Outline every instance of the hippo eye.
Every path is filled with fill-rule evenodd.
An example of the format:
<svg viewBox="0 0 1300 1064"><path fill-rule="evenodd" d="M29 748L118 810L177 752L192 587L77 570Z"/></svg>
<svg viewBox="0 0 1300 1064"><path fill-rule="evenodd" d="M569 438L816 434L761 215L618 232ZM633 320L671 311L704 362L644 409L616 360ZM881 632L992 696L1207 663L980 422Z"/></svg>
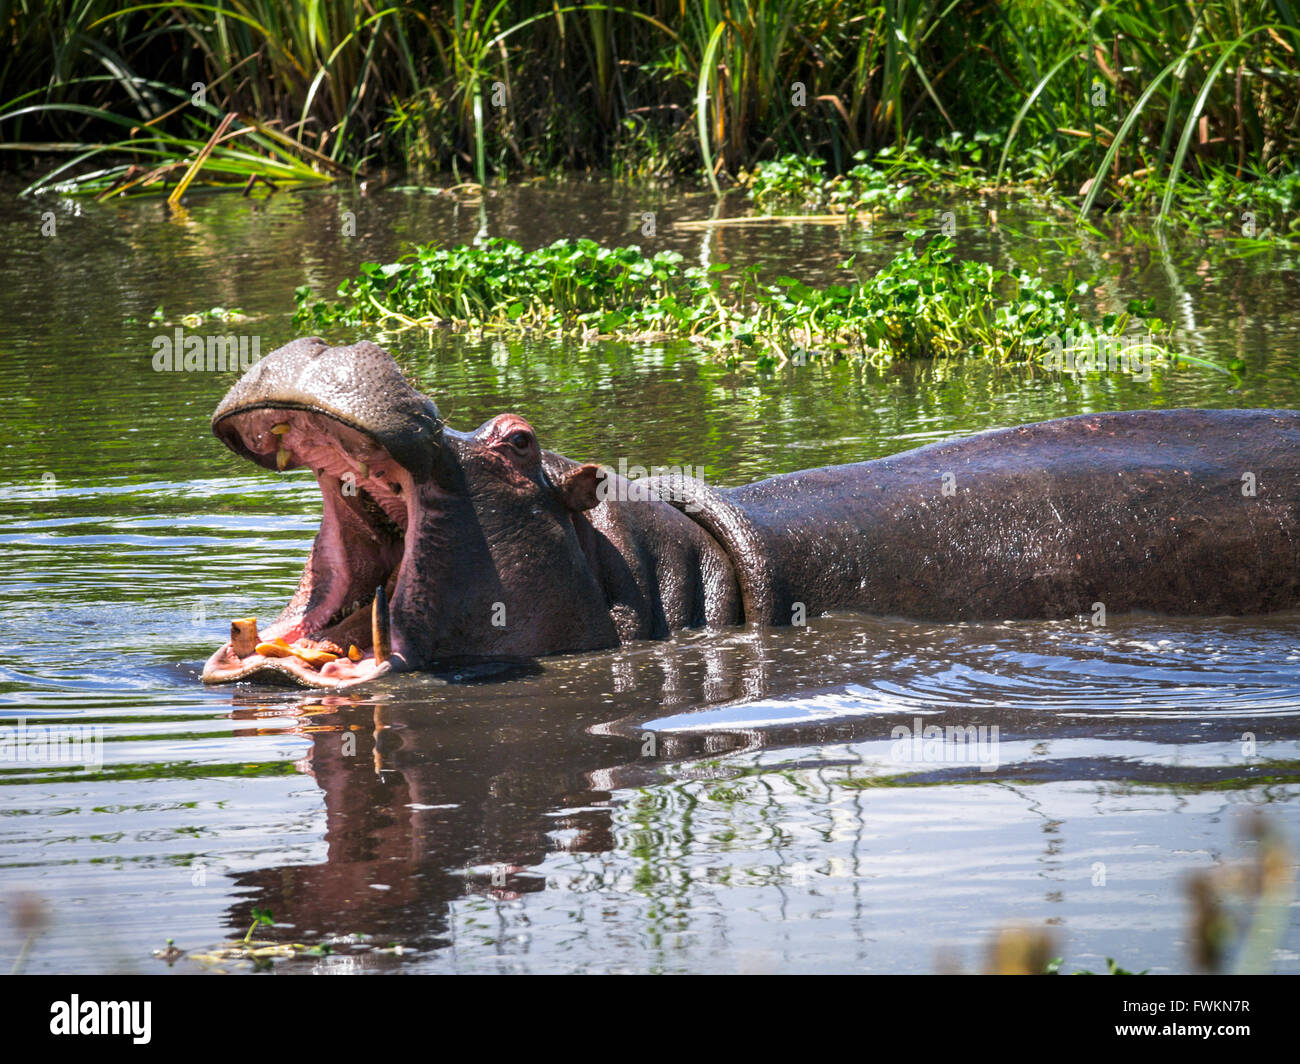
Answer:
<svg viewBox="0 0 1300 1064"><path fill-rule="evenodd" d="M520 430L510 434L506 439L511 445L520 450L527 450L531 443L531 436L527 431Z"/></svg>

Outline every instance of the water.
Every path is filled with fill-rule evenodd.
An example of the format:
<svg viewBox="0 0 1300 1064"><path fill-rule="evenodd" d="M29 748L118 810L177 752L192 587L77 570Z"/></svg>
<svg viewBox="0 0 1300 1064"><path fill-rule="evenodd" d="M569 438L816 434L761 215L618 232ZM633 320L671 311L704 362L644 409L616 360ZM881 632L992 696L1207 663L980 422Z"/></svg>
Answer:
<svg viewBox="0 0 1300 1064"><path fill-rule="evenodd" d="M878 372L845 365L736 373L683 345L557 344L407 333L378 336L458 429L514 409L531 419L544 445L581 460L702 466L715 484L884 455L947 436L1093 410L1188 406L1300 407L1297 262L1282 253L1236 260L1226 240L1079 238L1059 217L1031 205L1002 205L996 230L981 203L936 204L868 233L819 226L681 231L672 223L710 217L711 198L584 183L498 192L479 207L395 190L198 198L179 216L150 201L103 204L15 200L16 183L0 187L0 430L0 714L8 724L102 727L102 768L11 762L0 765L0 964L20 953L19 901L35 897L46 922L23 959L24 971L167 971L153 952L170 939L187 953L172 970L252 969L205 953L248 930L255 909L273 912L277 940L332 944L334 953L276 962L296 971L923 971L980 964L995 929L1015 922L1049 927L1067 967L1189 970L1186 875L1254 853L1240 833L1256 809L1300 845L1300 664L1295 616L1190 621L1135 617L1044 623L937 626L833 614L803 629L705 631L500 673L391 679L348 699L272 688L203 688L198 671L235 615L274 616L295 586L320 510L310 478L264 474L224 451L207 425L232 376L153 372L150 343L188 312L238 307L251 321L193 331L257 333L264 354L292 337L292 290L302 282L327 292L365 260L388 260L412 240L471 240L480 229L535 245L564 235L679 249L693 261L749 263L825 283L849 255L880 263L903 243L903 231L954 209L963 253L1107 279L1092 297L1101 314L1136 296L1155 298L1185 351L1248 364L1241 382L1200 369L1062 383L1031 372L955 362ZM998 728L996 744L930 750L896 737L928 726ZM1273 964L1300 972L1300 921L1293 906ZM656 238L640 236L642 212L656 212ZM57 235L42 236L43 211L53 211Z"/></svg>

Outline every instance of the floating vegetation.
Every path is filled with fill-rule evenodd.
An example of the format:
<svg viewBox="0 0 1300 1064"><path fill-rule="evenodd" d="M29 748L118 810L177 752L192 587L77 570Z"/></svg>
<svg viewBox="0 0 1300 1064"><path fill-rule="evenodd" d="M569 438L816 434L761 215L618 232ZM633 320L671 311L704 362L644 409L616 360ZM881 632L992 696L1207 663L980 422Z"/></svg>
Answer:
<svg viewBox="0 0 1300 1064"><path fill-rule="evenodd" d="M955 259L950 241L940 237L921 247L920 233L910 233L913 243L875 274L859 276L852 260L844 264L847 282L816 288L788 276L762 281L757 267L685 266L681 254L665 250L648 257L637 247L605 248L589 240L563 241L529 252L513 241L492 238L475 247L420 246L394 264L363 263L358 276L339 285L336 300L317 300L306 285L297 290L296 324L319 330L348 326L418 327L531 332L544 335L633 340L688 339L728 362L763 367L847 358L883 365L909 358L973 357L1001 363L1035 363L1061 372L1084 373L1101 368L1150 369L1152 361L1171 365L1180 361L1222 370L1211 361L1174 354L1168 347L1169 326L1154 315L1154 303L1134 299L1123 312L1088 318L1078 300L1092 289L1088 282L1048 283L1025 272L1010 273L988 263Z"/></svg>
<svg viewBox="0 0 1300 1064"><path fill-rule="evenodd" d="M921 196L983 193L997 189L998 175L986 168L996 136L980 133L974 141L952 142L953 154L947 163L928 158L912 144L901 150L886 147L868 160L865 151L854 155L857 165L839 175L828 170L823 158L791 155L757 165L752 172L740 175L750 200L760 211L785 213L818 208L840 213L846 221L863 215L902 214ZM1238 256L1262 252L1275 245L1300 247L1300 170L1250 176L1249 181L1222 168L1206 167L1204 177L1185 178L1173 186L1153 171L1119 182L1119 195L1106 199L1107 212L1117 217L1148 217L1168 191L1171 197L1170 221L1181 230L1202 239L1230 244ZM1055 208L1073 213L1082 197L1068 197L1046 185L1041 189ZM1158 231L1146 230L1139 239L1157 241ZM1029 188L1027 183L1016 186L1022 194ZM738 225L747 219L724 220ZM1083 227L1096 230L1084 220Z"/></svg>
<svg viewBox="0 0 1300 1064"><path fill-rule="evenodd" d="M273 914L268 910L253 908L253 922L243 938L226 942L218 946L190 951L180 950L170 938L164 949L153 951L153 956L166 962L170 967L182 959L192 961L208 971L219 974L232 970L268 970L277 962L300 958L321 958L330 956L375 953L398 956L415 952L397 942L381 947L375 946L367 934L334 935L317 944L289 943L253 938L254 933L260 926L274 926Z"/></svg>
<svg viewBox="0 0 1300 1064"><path fill-rule="evenodd" d="M170 326L180 325L188 328L198 328L210 323L233 324L241 324L257 319L236 308L213 307L200 311L192 311L177 315L167 315L160 304L144 322L151 325ZM133 317L123 318L123 324L141 324L140 320Z"/></svg>
<svg viewBox="0 0 1300 1064"><path fill-rule="evenodd" d="M751 173L741 175L751 201L762 210L825 208L842 211L851 216L868 211L900 212L922 191L972 190L990 183L991 178L979 163L987 159L996 135L981 133L967 142L958 134L940 143L950 149L947 161L928 158L914 145L882 148L873 155L861 150L852 155L855 165L839 174L828 172L824 158L793 155L758 164Z"/></svg>

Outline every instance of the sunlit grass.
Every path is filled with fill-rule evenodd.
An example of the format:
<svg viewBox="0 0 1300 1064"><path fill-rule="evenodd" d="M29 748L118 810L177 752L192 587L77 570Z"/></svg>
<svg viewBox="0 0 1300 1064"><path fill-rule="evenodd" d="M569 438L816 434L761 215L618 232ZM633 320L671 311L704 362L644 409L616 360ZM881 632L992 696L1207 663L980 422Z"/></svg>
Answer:
<svg viewBox="0 0 1300 1064"><path fill-rule="evenodd" d="M160 127L136 122L106 110L71 104L48 103L20 106L0 114L0 130L28 115L39 112L66 112L85 114L123 132L120 138L89 144L50 145L4 140L0 148L9 151L62 151L71 157L22 190L25 195L46 190L95 195L101 198L158 191L188 179L210 187L250 189L258 180L273 187L329 180L343 172L342 168L300 143L257 120L234 114L221 118L210 104L187 116L188 135L173 134ZM151 90L163 95L176 92L165 85L146 83ZM102 159L108 164L99 169L86 169L88 164ZM202 169L191 172L201 157Z"/></svg>
<svg viewBox="0 0 1300 1064"><path fill-rule="evenodd" d="M482 186L493 175L600 166L626 173L672 173L705 181L718 191L757 165L789 157L822 159L829 175L845 175L866 163L887 174L900 162L1018 182L1049 182L1081 197L1081 213L1107 204L1140 205L1167 219L1183 212L1180 187L1222 174L1242 184L1295 171L1299 29L1289 0L1209 0L1201 5L1122 0L1084 10L1056 3L937 0L655 0L635 5L507 0L457 0L436 10L410 2L229 0L113 5L104 0L46 6L18 0L3 31L8 51L0 59L0 107L6 148L77 155L121 152L154 167L195 159L225 114L237 114L262 140L244 154L226 142L214 145L203 172L228 185L262 167L270 180L311 180L375 164L471 176ZM82 190L105 191L98 177Z"/></svg>

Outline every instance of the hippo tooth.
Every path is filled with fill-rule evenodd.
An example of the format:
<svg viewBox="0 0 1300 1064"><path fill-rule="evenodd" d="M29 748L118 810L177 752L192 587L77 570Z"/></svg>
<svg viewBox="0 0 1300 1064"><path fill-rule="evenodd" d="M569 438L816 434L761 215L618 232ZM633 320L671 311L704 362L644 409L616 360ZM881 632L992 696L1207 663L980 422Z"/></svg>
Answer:
<svg viewBox="0 0 1300 1064"><path fill-rule="evenodd" d="M274 425L271 429L272 433L278 436L282 436L288 433L290 429L290 424L286 422Z"/></svg>
<svg viewBox="0 0 1300 1064"><path fill-rule="evenodd" d="M254 653L257 645L260 641L257 628L257 617L247 617L233 620L230 629L230 642L232 651L241 658L246 657Z"/></svg>
<svg viewBox="0 0 1300 1064"><path fill-rule="evenodd" d="M350 645L348 651L347 656L349 660L355 663L360 661L364 655L356 645Z"/></svg>
<svg viewBox="0 0 1300 1064"><path fill-rule="evenodd" d="M291 459L291 454L287 449L282 446L277 449L276 456L276 463L278 470L283 471L286 467Z"/></svg>
<svg viewBox="0 0 1300 1064"><path fill-rule="evenodd" d="M361 462L358 467L357 474L358 479L365 480L369 478L369 467L367 462Z"/></svg>
<svg viewBox="0 0 1300 1064"><path fill-rule="evenodd" d="M388 660L391 651L390 634L390 620L386 593L381 585L376 590L372 610L372 638L375 664L381 664Z"/></svg>
<svg viewBox="0 0 1300 1064"><path fill-rule="evenodd" d="M310 665L317 668L324 664L338 659L340 655L316 648L289 647L290 652L296 657Z"/></svg>
<svg viewBox="0 0 1300 1064"><path fill-rule="evenodd" d="M280 658L293 656L293 651L282 638L278 638L271 642L263 642L256 645L256 652L264 657L273 657Z"/></svg>

